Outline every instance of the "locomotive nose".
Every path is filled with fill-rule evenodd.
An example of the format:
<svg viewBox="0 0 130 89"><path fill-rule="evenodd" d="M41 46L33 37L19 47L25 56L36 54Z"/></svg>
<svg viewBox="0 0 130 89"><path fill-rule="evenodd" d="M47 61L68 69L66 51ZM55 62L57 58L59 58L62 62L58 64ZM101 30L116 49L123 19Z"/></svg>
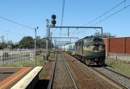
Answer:
<svg viewBox="0 0 130 89"><path fill-rule="evenodd" d="M94 43L95 46L99 46L99 43L97 42Z"/></svg>

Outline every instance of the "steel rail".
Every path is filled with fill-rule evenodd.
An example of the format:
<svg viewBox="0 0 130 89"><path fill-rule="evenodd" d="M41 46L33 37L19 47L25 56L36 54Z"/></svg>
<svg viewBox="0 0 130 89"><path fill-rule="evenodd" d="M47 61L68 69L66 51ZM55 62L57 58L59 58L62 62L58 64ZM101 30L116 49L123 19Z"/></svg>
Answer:
<svg viewBox="0 0 130 89"><path fill-rule="evenodd" d="M107 70L115 73L127 79L130 79L130 77L127 76L117 72L106 67L102 67Z"/></svg>
<svg viewBox="0 0 130 89"><path fill-rule="evenodd" d="M125 86L117 82L113 79L107 76L94 68L91 67L91 69L103 76L111 81L111 82L115 83L115 84L123 89L127 89Z"/></svg>
<svg viewBox="0 0 130 89"><path fill-rule="evenodd" d="M47 89L52 89L53 82L56 69L57 57L58 53L57 51L55 63L53 69L50 82L49 81L49 85Z"/></svg>
<svg viewBox="0 0 130 89"><path fill-rule="evenodd" d="M53 80L54 80L55 71L56 71L56 64L57 64L57 55L58 55L58 51L56 55L56 60L55 61L54 67L52 72L51 79L49 83L49 85L47 89L53 89ZM72 82L73 82L75 89L78 89L78 86L77 86L71 72L65 60L63 59L63 56L62 59L64 61L64 63L71 78ZM61 55L62 56L62 55Z"/></svg>
<svg viewBox="0 0 130 89"><path fill-rule="evenodd" d="M68 66L67 62L63 59L64 62L67 69L67 70L71 78L71 79L72 80L75 87L75 89L78 89L78 86L77 86L75 81L70 70L70 68ZM61 55L62 56L62 55ZM63 58L63 57L62 58Z"/></svg>

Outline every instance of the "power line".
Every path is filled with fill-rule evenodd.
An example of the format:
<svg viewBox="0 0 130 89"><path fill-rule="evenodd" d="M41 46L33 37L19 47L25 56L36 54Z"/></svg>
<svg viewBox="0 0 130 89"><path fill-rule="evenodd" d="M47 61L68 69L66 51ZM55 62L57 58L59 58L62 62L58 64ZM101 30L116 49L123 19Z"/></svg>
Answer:
<svg viewBox="0 0 130 89"><path fill-rule="evenodd" d="M130 5L128 5L126 6L112 14L101 20L93 25L93 26L99 23L100 23L105 20L116 14L129 7Z"/></svg>
<svg viewBox="0 0 130 89"><path fill-rule="evenodd" d="M124 0L118 4L117 5L113 7L109 10L104 13L91 21L87 24L85 25L87 25L95 21L108 13L119 6L125 2L127 1L125 0Z"/></svg>
<svg viewBox="0 0 130 89"><path fill-rule="evenodd" d="M14 21L8 19L1 16L0 17L0 18L10 22L16 24L30 29L34 29L34 28L21 24Z"/></svg>
<svg viewBox="0 0 130 89"><path fill-rule="evenodd" d="M125 0L124 0L118 4L117 5L113 7L109 10L104 13L93 20L91 21L87 24L85 25L87 25L95 21L108 13L114 9L119 6L123 3L127 1ZM127 6L123 6L125 7L121 9L107 17L101 20L95 24L93 26L107 19L121 11L127 8L128 7L129 7L129 5ZM100 32L95 29L98 33ZM85 31L84 29L82 32ZM81 33L80 31L78 34ZM76 33L76 35L77 35L77 34Z"/></svg>
<svg viewBox="0 0 130 89"><path fill-rule="evenodd" d="M61 23L61 27L63 24L64 14L65 4L65 0L63 0L62 10ZM60 36L61 34L61 29L60 31Z"/></svg>
<svg viewBox="0 0 130 89"><path fill-rule="evenodd" d="M21 34L13 32L9 30L4 30L0 29L0 31L2 31L7 34L8 33L9 33L12 34L10 33L17 35L24 36L24 34Z"/></svg>
<svg viewBox="0 0 130 89"><path fill-rule="evenodd" d="M65 4L65 0L63 0L62 11L61 23L61 27L63 24L64 12Z"/></svg>
<svg viewBox="0 0 130 89"><path fill-rule="evenodd" d="M95 24L93 26L99 23L100 23L105 20L118 13L129 7L130 5L128 5L126 6L112 14L101 20ZM98 33L99 33L99 32L95 29ZM82 32L85 31L84 29ZM78 34L81 33L80 31ZM76 33L76 35L77 35L77 34Z"/></svg>

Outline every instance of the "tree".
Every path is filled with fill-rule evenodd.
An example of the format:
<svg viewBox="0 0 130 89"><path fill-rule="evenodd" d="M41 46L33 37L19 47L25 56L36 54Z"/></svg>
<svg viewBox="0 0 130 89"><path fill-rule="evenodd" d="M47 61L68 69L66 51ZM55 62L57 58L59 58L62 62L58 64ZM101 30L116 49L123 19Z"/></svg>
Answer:
<svg viewBox="0 0 130 89"><path fill-rule="evenodd" d="M7 47L9 48L13 48L14 46L13 42L10 40L7 42Z"/></svg>
<svg viewBox="0 0 130 89"><path fill-rule="evenodd" d="M103 38L107 38L116 37L110 33L103 33ZM97 32L93 35L96 36L101 36L101 34Z"/></svg>
<svg viewBox="0 0 130 89"><path fill-rule="evenodd" d="M0 50L4 49L3 48L1 44L0 45Z"/></svg>
<svg viewBox="0 0 130 89"><path fill-rule="evenodd" d="M40 38L40 36L37 36L36 40L37 42L37 48L45 48L46 46L46 41L43 37L43 39Z"/></svg>
<svg viewBox="0 0 130 89"><path fill-rule="evenodd" d="M19 48L19 43L16 42L16 44L15 42L13 48Z"/></svg>
<svg viewBox="0 0 130 89"><path fill-rule="evenodd" d="M23 37L21 41L19 43L19 47L22 48L30 48L28 49L33 48L34 48L34 39L30 36L27 36Z"/></svg>
<svg viewBox="0 0 130 89"><path fill-rule="evenodd" d="M3 49L7 47L7 44L5 42L1 42L3 43L0 43L0 49Z"/></svg>
<svg viewBox="0 0 130 89"><path fill-rule="evenodd" d="M46 38L42 38L43 44L43 48L46 48Z"/></svg>

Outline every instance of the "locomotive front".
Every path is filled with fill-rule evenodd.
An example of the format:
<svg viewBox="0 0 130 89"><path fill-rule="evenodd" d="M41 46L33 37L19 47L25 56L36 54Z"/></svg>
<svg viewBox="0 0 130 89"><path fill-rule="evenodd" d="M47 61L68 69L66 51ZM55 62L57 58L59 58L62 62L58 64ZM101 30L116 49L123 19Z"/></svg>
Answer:
<svg viewBox="0 0 130 89"><path fill-rule="evenodd" d="M104 40L100 37L86 37L85 39L84 37L83 46L83 57L84 61L88 64L95 63L98 65L104 65L105 61L105 49Z"/></svg>

